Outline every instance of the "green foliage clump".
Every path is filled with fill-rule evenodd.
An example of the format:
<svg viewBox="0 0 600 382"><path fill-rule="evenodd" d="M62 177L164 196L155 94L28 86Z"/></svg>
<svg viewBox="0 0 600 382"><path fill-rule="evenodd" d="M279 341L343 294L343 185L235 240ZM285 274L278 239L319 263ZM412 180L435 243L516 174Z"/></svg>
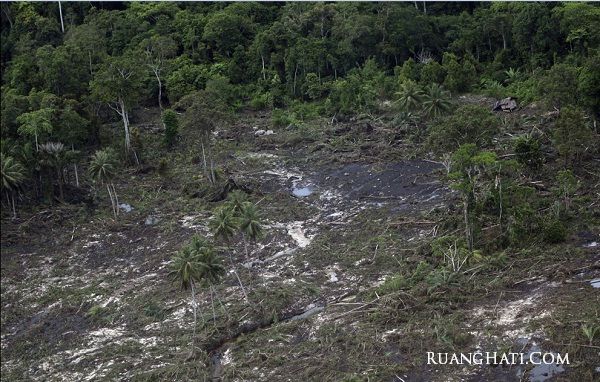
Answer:
<svg viewBox="0 0 600 382"><path fill-rule="evenodd" d="M164 140L165 145L171 147L175 142L177 138L179 131L179 122L178 117L175 111L168 109L163 114L163 123L165 127Z"/></svg>
<svg viewBox="0 0 600 382"><path fill-rule="evenodd" d="M444 81L444 86L454 93L462 93L470 90L473 80L477 75L475 67L469 58L463 58L463 64L459 63L458 59L454 54L445 52L442 61L443 68L446 74Z"/></svg>
<svg viewBox="0 0 600 382"><path fill-rule="evenodd" d="M332 82L330 95L327 100L327 107L331 112L345 114L354 114L360 112L370 112L376 109L378 98L382 93L384 86L384 73L377 65L374 60L368 60L362 68L358 69L352 69L344 79L339 79Z"/></svg>
<svg viewBox="0 0 600 382"><path fill-rule="evenodd" d="M575 104L577 100L576 93L577 95L578 76L576 67L566 64L556 64L546 72L539 84L539 92L549 107L553 107L560 108L569 105Z"/></svg>
<svg viewBox="0 0 600 382"><path fill-rule="evenodd" d="M273 97L272 93L267 91L268 92L259 92L253 93L249 102L250 107L256 110L261 110L271 108L273 107Z"/></svg>
<svg viewBox="0 0 600 382"><path fill-rule="evenodd" d="M460 107L451 115L445 118L440 119L434 123L430 129L430 135L429 139L430 143L434 149L444 151L457 149L462 144L472 143L482 147L489 145L492 137L498 130L500 126L500 121L494 114L487 109L483 107L475 105L465 105Z"/></svg>
<svg viewBox="0 0 600 382"><path fill-rule="evenodd" d="M539 140L534 137L530 136L521 136L516 139L514 145L514 149L516 156L518 162L522 165L534 170L540 168L543 162L543 155L541 151L540 144Z"/></svg>
<svg viewBox="0 0 600 382"><path fill-rule="evenodd" d="M418 82L420 77L420 66L415 62L413 58L409 58L408 60L404 61L403 66L395 68L396 75L398 78L399 83L403 83L409 81Z"/></svg>
<svg viewBox="0 0 600 382"><path fill-rule="evenodd" d="M567 230L563 222L556 218L551 219L545 224L543 234L544 240L549 243L554 244L560 243L565 241L567 236Z"/></svg>
<svg viewBox="0 0 600 382"><path fill-rule="evenodd" d="M568 106L561 109L559 116L554 127L552 136L553 142L560 155L564 158L565 164L578 159L588 150L592 141L592 133L587 124L583 110L574 107Z"/></svg>
<svg viewBox="0 0 600 382"><path fill-rule="evenodd" d="M432 60L423 65L420 75L420 81L423 85L440 84L445 80L446 73L443 67L435 60Z"/></svg>

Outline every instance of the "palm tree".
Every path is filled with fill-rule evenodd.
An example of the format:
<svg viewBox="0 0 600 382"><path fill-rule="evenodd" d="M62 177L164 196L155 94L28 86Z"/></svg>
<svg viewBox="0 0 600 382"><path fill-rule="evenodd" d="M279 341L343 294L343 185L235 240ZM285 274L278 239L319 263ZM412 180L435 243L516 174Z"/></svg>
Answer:
<svg viewBox="0 0 600 382"><path fill-rule="evenodd" d="M428 87L427 92L424 97L423 106L424 111L428 116L437 117L441 116L449 111L451 107L450 96L450 92L444 89L441 85L434 83Z"/></svg>
<svg viewBox="0 0 600 382"><path fill-rule="evenodd" d="M194 320L194 324L192 342L192 353L193 353L197 322L197 306L195 288L195 284L201 277L201 271L202 267L200 263L200 259L197 252L193 250L190 246L185 246L172 258L171 271L169 275L177 281L180 285L181 289L186 290L191 289L191 295Z"/></svg>
<svg viewBox="0 0 600 382"><path fill-rule="evenodd" d="M246 301L249 301L245 288L237 272L230 247L230 242L235 233L238 228L238 225L233 212L233 209L227 206L223 206L217 210L212 220L210 221L209 226L214 236L222 240L227 244L229 257L230 262L234 273L245 297Z"/></svg>
<svg viewBox="0 0 600 382"><path fill-rule="evenodd" d="M256 207L253 203L247 201L241 204L241 208L239 220L239 228L242 234L244 245L246 257L248 257L247 237L254 241L262 234L262 226Z"/></svg>
<svg viewBox="0 0 600 382"><path fill-rule="evenodd" d="M413 111L418 109L422 101L423 93L420 87L413 81L407 81L401 84L400 89L396 94L398 97L397 103L403 111Z"/></svg>
<svg viewBox="0 0 600 382"><path fill-rule="evenodd" d="M231 211L235 215L239 215L241 212L243 203L248 201L247 194L240 190L234 190L229 193L227 198L227 202Z"/></svg>
<svg viewBox="0 0 600 382"><path fill-rule="evenodd" d="M63 171L67 161L65 147L62 143L48 142L39 146L41 157L40 164L45 167L49 168L50 171L56 173L57 180L59 187L60 200L64 202L64 193L63 189L64 177Z"/></svg>
<svg viewBox="0 0 600 382"><path fill-rule="evenodd" d="M216 327L216 316L214 304L214 297L218 296L214 287L214 285L219 283L222 277L225 273L225 270L212 245L202 239L196 237L192 239L192 249L198 251L199 256L201 272L199 281L206 285L210 288L211 305L213 318L213 323ZM194 244L195 240L199 240L201 244L199 247ZM222 308L225 309L220 299L219 300Z"/></svg>
<svg viewBox="0 0 600 382"><path fill-rule="evenodd" d="M190 289L191 295L194 319L194 323L192 345L192 354L196 332L198 312L197 309L198 305L196 299L196 284L205 283L209 285L211 289L211 303L213 307L213 318L216 323L216 316L214 312L214 303L212 299L215 293L214 285L219 282L225 271L213 248L207 240L198 236L194 236L189 244L176 253L172 260L170 276L174 278L180 285L181 289L186 290Z"/></svg>
<svg viewBox="0 0 600 382"><path fill-rule="evenodd" d="M20 185L25 179L25 168L11 156L5 156L4 153L0 153L1 169L1 174L2 180L1 187L7 197L8 202L12 205L13 219L16 218L16 213L14 196L18 191Z"/></svg>
<svg viewBox="0 0 600 382"><path fill-rule="evenodd" d="M113 150L109 148L110 149L100 150L93 155L89 168L89 173L93 179L101 184L105 184L110 198L114 216L117 217L118 213L118 199L114 185L113 180L116 175L117 162L115 154Z"/></svg>

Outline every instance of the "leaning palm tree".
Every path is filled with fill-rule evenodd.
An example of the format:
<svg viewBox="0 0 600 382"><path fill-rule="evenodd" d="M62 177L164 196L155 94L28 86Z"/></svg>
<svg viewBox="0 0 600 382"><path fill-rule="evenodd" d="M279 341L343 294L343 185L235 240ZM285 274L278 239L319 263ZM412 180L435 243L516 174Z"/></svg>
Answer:
<svg viewBox="0 0 600 382"><path fill-rule="evenodd" d="M398 97L397 102L399 106L402 111L413 111L418 110L420 106L422 101L423 93L420 87L413 81L406 81L401 84L400 89L396 94Z"/></svg>
<svg viewBox="0 0 600 382"><path fill-rule="evenodd" d="M92 157L89 168L89 172L93 180L105 185L106 186L111 202L113 213L116 219L118 212L118 197L113 182L113 180L116 175L117 163L116 156L113 150L109 148L110 149L101 150L97 151Z"/></svg>
<svg viewBox="0 0 600 382"><path fill-rule="evenodd" d="M446 90L439 84L433 83L427 88L427 92L423 98L423 102L422 106L426 114L431 117L438 117L446 113L450 110L451 106L450 97L450 92Z"/></svg>
<svg viewBox="0 0 600 382"><path fill-rule="evenodd" d="M254 241L262 234L262 226L258 212L255 205L250 202L244 202L241 206L240 216L239 221L239 228L242 234L245 249L246 257L248 257L247 240L246 238L249 238Z"/></svg>
<svg viewBox="0 0 600 382"><path fill-rule="evenodd" d="M230 246L231 240L238 228L238 225L232 209L227 206L223 206L217 210L213 218L209 223L209 227L215 237L225 242L227 246L229 256L230 264L245 297L246 301L249 301L245 288L237 272L235 263L234 263Z"/></svg>
<svg viewBox="0 0 600 382"><path fill-rule="evenodd" d="M191 291L191 296L194 321L192 344L192 355L193 353L197 322L197 309L198 305L196 299L195 285L197 281L201 279L202 267L200 257L198 252L193 250L191 246L186 246L176 253L172 259L171 270L169 275L177 281L180 285L181 289Z"/></svg>
<svg viewBox="0 0 600 382"><path fill-rule="evenodd" d="M216 316L214 304L215 295L224 310L225 308L217 294L214 286L220 282L225 273L225 269L223 266L212 245L203 240L202 245L198 250L201 272L199 281L208 286L210 290L211 305L212 309L213 321L216 327ZM194 250L194 245L191 246Z"/></svg>
<svg viewBox="0 0 600 382"><path fill-rule="evenodd" d="M21 184L25 178L25 168L11 156L5 156L4 153L0 153L1 169L1 175L2 179L1 188L7 197L7 201L11 204L13 215L13 219L16 218L15 195L18 191Z"/></svg>

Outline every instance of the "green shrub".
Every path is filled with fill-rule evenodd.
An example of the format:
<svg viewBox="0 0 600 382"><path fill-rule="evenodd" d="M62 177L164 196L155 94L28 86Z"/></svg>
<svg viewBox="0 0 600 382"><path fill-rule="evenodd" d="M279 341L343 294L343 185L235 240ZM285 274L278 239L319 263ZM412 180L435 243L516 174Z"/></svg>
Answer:
<svg viewBox="0 0 600 382"><path fill-rule="evenodd" d="M252 109L257 110L261 110L271 108L273 107L273 95L269 92L265 92L263 93L255 93L250 100L249 104Z"/></svg>
<svg viewBox="0 0 600 382"><path fill-rule="evenodd" d="M420 74L420 80L421 84L426 85L430 85L434 83L440 84L443 83L444 79L446 75L444 68L436 61L432 60L423 66Z"/></svg>
<svg viewBox="0 0 600 382"><path fill-rule="evenodd" d="M545 225L543 235L546 242L554 244L564 242L567 236L567 230L564 224L558 219L554 218Z"/></svg>
<svg viewBox="0 0 600 382"><path fill-rule="evenodd" d="M164 143L168 146L172 146L176 139L178 134L179 128L179 123L177 115L173 110L167 109L163 114L163 123L165 127L164 139Z"/></svg>
<svg viewBox="0 0 600 382"><path fill-rule="evenodd" d="M378 287L378 292L383 295L395 292L405 288L410 287L411 284L409 280L407 280L405 276L401 274L397 274L387 277L383 284Z"/></svg>
<svg viewBox="0 0 600 382"><path fill-rule="evenodd" d="M536 138L529 136L522 136L515 139L514 149L516 156L518 162L522 165L532 169L536 169L540 168L543 162L543 155L540 148L540 143Z"/></svg>
<svg viewBox="0 0 600 382"><path fill-rule="evenodd" d="M286 127L290 125L290 124L294 124L298 123L297 119L296 119L294 114L287 110L277 109L272 110L271 120L273 127Z"/></svg>
<svg viewBox="0 0 600 382"><path fill-rule="evenodd" d="M472 143L480 147L484 147L490 144L492 136L497 132L500 126L500 121L495 115L486 108L475 105L464 105L457 109L454 114L448 117L439 119L431 126L429 140L434 149L444 151L453 151L463 144Z"/></svg>

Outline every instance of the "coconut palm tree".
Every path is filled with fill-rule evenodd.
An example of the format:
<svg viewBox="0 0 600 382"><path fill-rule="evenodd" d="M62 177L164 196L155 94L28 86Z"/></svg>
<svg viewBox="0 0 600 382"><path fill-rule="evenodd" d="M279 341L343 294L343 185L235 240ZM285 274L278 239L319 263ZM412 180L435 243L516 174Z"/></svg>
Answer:
<svg viewBox="0 0 600 382"><path fill-rule="evenodd" d="M65 146L59 142L50 142L39 145L39 151L41 155L40 164L44 167L48 168L50 173L55 173L59 187L60 200L64 202L64 192L63 190L64 176L63 172L67 162Z"/></svg>
<svg viewBox="0 0 600 382"><path fill-rule="evenodd" d="M25 168L11 156L5 156L4 153L0 153L1 165L1 176L2 180L1 187L6 196L8 201L12 207L13 219L16 218L15 195L18 191L21 184L25 178Z"/></svg>
<svg viewBox="0 0 600 382"><path fill-rule="evenodd" d="M215 251L213 246L209 244L206 240L196 237L192 239L192 250L197 251L199 257L201 270L199 282L209 287L211 294L210 293L213 321L213 322L216 327L216 316L214 304L214 299L217 294L214 286L220 282L222 277L225 273L225 269ZM222 308L225 309L219 298Z"/></svg>
<svg viewBox="0 0 600 382"><path fill-rule="evenodd" d="M254 241L262 234L262 226L259 215L257 211L256 206L251 202L242 202L241 207L239 221L239 228L242 234L243 239L246 258L248 257L248 252L247 237Z"/></svg>
<svg viewBox="0 0 600 382"><path fill-rule="evenodd" d="M227 203L231 212L235 215L239 215L241 212L243 203L248 201L247 194L240 190L233 190L228 194L227 199Z"/></svg>
<svg viewBox="0 0 600 382"><path fill-rule="evenodd" d="M118 212L118 197L113 182L116 175L117 163L116 157L114 152L112 149L98 150L92 157L89 168L89 172L92 178L95 181L105 185L107 189L111 202L113 213L116 219Z"/></svg>
<svg viewBox="0 0 600 382"><path fill-rule="evenodd" d="M198 305L196 301L195 285L198 279L200 281L202 266L198 253L189 246L186 246L179 251L178 251L172 259L171 270L169 275L177 281L180 285L181 289L191 291L191 297L194 320L194 324L192 342L192 353L193 353L197 322L197 309Z"/></svg>
<svg viewBox="0 0 600 382"><path fill-rule="evenodd" d="M216 315L214 311L214 304L213 297L216 293L213 286L218 283L225 272L225 270L215 252L214 249L206 239L198 236L194 236L189 244L176 253L172 260L171 269L169 275L177 281L180 285L181 289L191 291L191 296L194 319L193 337L192 344L192 354L196 332L198 313L198 305L196 299L196 285L204 283L210 287L211 291L211 303L213 307L213 318L216 323Z"/></svg>
<svg viewBox="0 0 600 382"><path fill-rule="evenodd" d="M425 112L428 116L434 117L438 117L446 113L450 110L451 106L450 97L450 92L446 90L439 84L433 83L427 88L427 92L424 96L422 105Z"/></svg>
<svg viewBox="0 0 600 382"><path fill-rule="evenodd" d="M422 89L413 81L406 81L401 84L400 89L396 94L398 97L397 101L400 108L404 111L414 111L419 109L422 101L423 95Z"/></svg>
<svg viewBox="0 0 600 382"><path fill-rule="evenodd" d="M230 206L223 206L217 210L213 218L209 223L209 227L215 237L225 242L227 246L231 266L244 295L246 301L249 301L245 288L237 272L235 263L234 263L230 246L231 240L238 229L238 223Z"/></svg>

